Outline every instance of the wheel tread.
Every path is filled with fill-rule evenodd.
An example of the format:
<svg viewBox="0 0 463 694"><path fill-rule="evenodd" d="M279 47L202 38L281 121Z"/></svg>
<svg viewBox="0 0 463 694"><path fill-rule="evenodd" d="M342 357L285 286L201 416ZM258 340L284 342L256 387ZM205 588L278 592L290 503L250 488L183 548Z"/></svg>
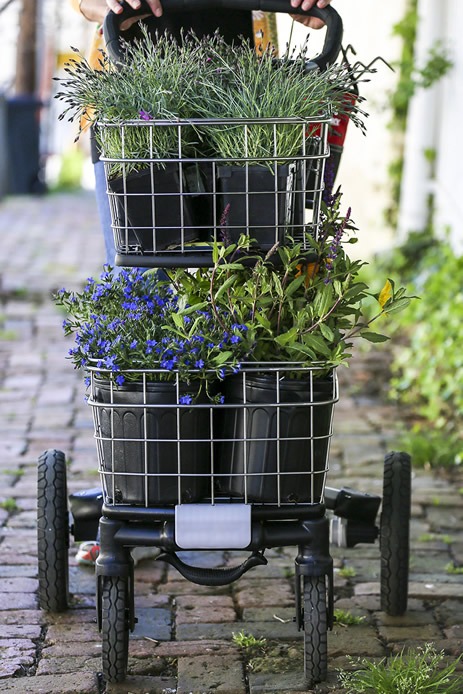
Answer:
<svg viewBox="0 0 463 694"><path fill-rule="evenodd" d="M381 609L391 616L398 616L404 614L407 608L409 563L409 534L411 499L411 461L408 454L392 452L386 456L384 471L383 502L380 527L381 565Z"/></svg>
<svg viewBox="0 0 463 694"><path fill-rule="evenodd" d="M52 612L58 612L66 610L68 606L68 562L69 540L69 522L67 500L66 466L64 453L58 450L50 450L43 453L40 457L38 463L38 469L37 530L38 564L39 586L39 604L42 609Z"/></svg>
<svg viewBox="0 0 463 694"><path fill-rule="evenodd" d="M111 683L122 682L125 678L127 673L128 655L128 636L129 632L128 615L128 585L127 580L117 577L104 577L102 591L102 652L103 670L106 680Z"/></svg>
<svg viewBox="0 0 463 694"><path fill-rule="evenodd" d="M327 611L326 576L314 577L304 576L304 669L306 684L309 688L317 683L325 680L327 676L327 630L328 626Z"/></svg>

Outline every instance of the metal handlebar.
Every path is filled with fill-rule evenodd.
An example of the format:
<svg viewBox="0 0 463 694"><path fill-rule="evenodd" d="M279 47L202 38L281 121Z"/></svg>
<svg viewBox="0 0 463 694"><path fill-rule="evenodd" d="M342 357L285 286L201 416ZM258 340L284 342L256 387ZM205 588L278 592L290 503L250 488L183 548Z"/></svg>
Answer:
<svg viewBox="0 0 463 694"><path fill-rule="evenodd" d="M318 18L326 24L325 38L322 53L310 61L321 70L325 70L329 65L334 63L340 51L343 33L343 26L341 16L330 6L322 9L315 7L308 11L303 11L300 7L296 9L292 7L289 0L163 0L163 7L165 12L199 11L213 8L227 10L257 10L273 12L294 14ZM141 6L136 10L126 3L123 3L123 13L117 14L111 11L106 15L103 26L103 30L107 52L112 62L117 63L124 62L124 53L120 40L123 33L120 28L122 22L133 17L151 14L151 10L146 0L141 0ZM157 20L154 15L149 19Z"/></svg>

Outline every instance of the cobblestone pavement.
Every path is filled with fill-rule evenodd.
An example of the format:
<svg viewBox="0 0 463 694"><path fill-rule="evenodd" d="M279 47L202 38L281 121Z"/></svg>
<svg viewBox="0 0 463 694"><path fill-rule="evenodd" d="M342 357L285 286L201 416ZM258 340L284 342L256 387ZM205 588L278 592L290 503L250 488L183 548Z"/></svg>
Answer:
<svg viewBox="0 0 463 694"><path fill-rule="evenodd" d="M68 346L61 332L61 317L49 298L52 289L77 286L88 276L97 274L103 251L91 192L32 198L12 198L0 203L0 430L0 691L12 692L174 694L217 692L232 694L302 692L302 639L293 622L294 608L292 580L294 549L269 552L269 566L252 570L234 585L218 589L196 586L182 579L174 570L152 560L141 562L136 569L136 607L139 621L130 641L130 676L124 684L106 686L100 674L101 643L95 622L93 570L76 567L71 547L71 575L72 607L65 613L53 615L40 612L37 601L36 526L36 465L38 456L47 448L61 448L69 459L69 491L92 487L98 483L90 414L84 400L81 379L65 358ZM337 691L336 668L347 666L346 654L378 659L407 646L432 642L452 656L463 651L463 576L446 571L448 563L463 564L463 499L458 484L415 471L413 482L412 550L409 610L403 618L390 618L379 610L379 550L376 543L349 550L334 549L336 606L365 618L359 626L336 626L329 636L329 681L316 691ZM363 362L343 375L343 388L337 414L331 461L330 485L346 484L381 494L382 463L400 413L374 396L375 383L381 379L378 359L365 371ZM241 630L267 641L266 656L255 659L253 669L244 667L244 655L230 637ZM236 563L236 559L236 557L202 555L204 563ZM355 575L345 578L338 569L348 566Z"/></svg>

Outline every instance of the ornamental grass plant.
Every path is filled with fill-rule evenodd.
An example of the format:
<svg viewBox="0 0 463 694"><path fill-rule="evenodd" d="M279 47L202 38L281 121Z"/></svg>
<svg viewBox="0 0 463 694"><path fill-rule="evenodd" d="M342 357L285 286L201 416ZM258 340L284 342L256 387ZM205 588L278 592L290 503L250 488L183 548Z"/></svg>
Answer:
<svg viewBox="0 0 463 694"><path fill-rule="evenodd" d="M443 651L437 652L433 644L428 643L421 647L401 652L387 661L384 659L377 663L362 658L358 663L359 669L352 672L340 671L340 680L346 694L459 694L463 689L463 676L456 671L461 657L447 662ZM353 659L349 658L352 664L357 664Z"/></svg>
<svg viewBox="0 0 463 694"><path fill-rule="evenodd" d="M204 79L200 79L208 99L198 99L196 106L197 113L204 118L235 119L250 121L244 129L240 124L229 124L208 129L207 138L216 154L230 164L236 164L235 157L246 157L251 164L258 164L264 159L274 159L282 163L301 153L301 134L293 123L285 123L284 119L299 119L301 123L312 120L329 119L333 113L345 113L348 109L350 118L363 129L362 117L366 115L357 104L352 108L348 106L344 96L351 86L353 76L343 65L332 65L322 72L318 69L308 69L308 43L303 44L299 52L287 50L281 58L277 58L272 46L257 51L247 44L231 48L217 38L207 48L209 67ZM319 126L316 122L312 127L306 126L306 135L316 133ZM281 123L266 123L265 119L282 119Z"/></svg>
<svg viewBox="0 0 463 694"><path fill-rule="evenodd" d="M155 44L147 31L143 30L141 39L125 44L125 62L115 66L102 52L100 70L93 69L82 56L70 60L65 67L67 77L59 79L60 87L56 97L67 105L60 117L72 120L78 118L84 126L100 123L117 127L96 128L96 137L107 158L131 160L123 168L114 163L110 175L116 176L131 169L139 170L147 165L142 159L158 159L204 155L220 157L230 164L244 156L255 158L288 159L298 153L301 145L300 131L282 123L276 126L256 122L250 129L228 125L221 127L194 124L190 127L176 128L175 121L211 118L226 119L254 119L297 118L302 123L308 119L329 119L332 113L348 112L352 121L362 128L365 114L359 107L360 99L354 105L343 97L357 77L345 65L332 65L325 72L317 69L306 70L307 44L296 54L287 52L278 60L271 46L258 52L246 42L228 46L218 34L198 39L192 32L185 35L180 43L167 34L157 35ZM146 121L172 121L172 126L153 127ZM125 123L139 127L122 128Z"/></svg>

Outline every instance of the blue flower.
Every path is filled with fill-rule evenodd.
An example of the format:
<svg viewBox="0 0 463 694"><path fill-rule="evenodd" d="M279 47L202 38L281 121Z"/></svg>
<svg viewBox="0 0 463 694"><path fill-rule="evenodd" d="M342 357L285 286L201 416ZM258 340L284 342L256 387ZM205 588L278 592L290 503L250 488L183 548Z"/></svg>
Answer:
<svg viewBox="0 0 463 694"><path fill-rule="evenodd" d="M104 363L106 368L114 371L118 371L119 369L116 360L117 359L115 355L110 355L105 358Z"/></svg>
<svg viewBox="0 0 463 694"><path fill-rule="evenodd" d="M180 396L179 401L180 404L184 405L188 405L192 403L193 399L191 395L185 394L187 395L184 395Z"/></svg>
<svg viewBox="0 0 463 694"><path fill-rule="evenodd" d="M200 359L195 362L195 367L199 369L203 369L205 365L205 363L203 359Z"/></svg>

